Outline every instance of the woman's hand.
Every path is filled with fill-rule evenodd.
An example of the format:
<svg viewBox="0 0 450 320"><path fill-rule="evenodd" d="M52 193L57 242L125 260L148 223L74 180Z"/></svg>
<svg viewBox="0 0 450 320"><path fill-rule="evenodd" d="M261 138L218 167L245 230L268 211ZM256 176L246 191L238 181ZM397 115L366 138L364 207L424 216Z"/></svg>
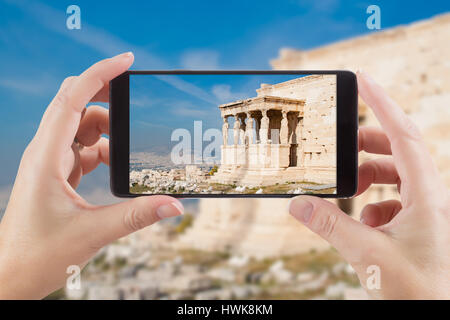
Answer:
<svg viewBox="0 0 450 320"><path fill-rule="evenodd" d="M402 201L390 200L366 205L361 214L361 222L357 222L343 212L335 205L325 200L309 196L300 196L293 199L290 205L290 214L333 245L353 267L357 273L361 283L372 297L391 299L450 299L450 203L447 189L441 180L438 172L426 148L419 131L396 103L387 96L383 89L364 73L358 73L358 82L359 92L364 101L370 106L381 124L382 129L370 128L360 128L359 133L359 149L370 153L392 155L392 157L367 161L359 167L358 195L364 192L372 183L383 184L397 184ZM380 287L372 282L378 269L380 273Z"/></svg>
<svg viewBox="0 0 450 320"><path fill-rule="evenodd" d="M96 168L100 162L109 163L108 140L100 136L108 133L108 111L98 106L84 107L91 101L108 101L109 81L127 70L133 62L133 55L129 52L97 63L77 77L69 77L64 81L55 97L48 107L35 136L24 152L9 202L0 226L0 299L27 299L42 298L64 285L68 275L66 271L69 265L84 266L93 255L102 247L115 240L164 218L182 214L183 205L176 199L166 196L142 197L110 206L95 206L88 203L75 192L82 176ZM75 137L78 143L74 143Z"/></svg>

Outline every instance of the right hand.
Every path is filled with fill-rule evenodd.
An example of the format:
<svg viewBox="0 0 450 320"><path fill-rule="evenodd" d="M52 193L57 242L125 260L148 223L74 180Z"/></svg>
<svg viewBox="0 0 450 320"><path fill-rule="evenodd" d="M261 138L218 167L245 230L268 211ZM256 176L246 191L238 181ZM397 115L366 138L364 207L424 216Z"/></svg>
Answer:
<svg viewBox="0 0 450 320"><path fill-rule="evenodd" d="M383 89L364 73L358 73L358 86L361 97L369 105L380 122L382 129L362 127L359 131L359 149L371 153L392 155L392 157L367 161L360 166L357 196L364 192L372 183L397 184L402 201L390 200L365 205L361 213L361 222L357 222L343 212L335 205L323 199L310 196L300 196L293 199L290 205L290 213L309 228L321 236L337 249L356 271L362 285L372 298L397 299L450 299L450 206L448 190L442 181L429 153L426 148L419 131L398 105L386 95ZM367 281L371 274L369 266L377 266L380 271L380 288L367 287Z"/></svg>

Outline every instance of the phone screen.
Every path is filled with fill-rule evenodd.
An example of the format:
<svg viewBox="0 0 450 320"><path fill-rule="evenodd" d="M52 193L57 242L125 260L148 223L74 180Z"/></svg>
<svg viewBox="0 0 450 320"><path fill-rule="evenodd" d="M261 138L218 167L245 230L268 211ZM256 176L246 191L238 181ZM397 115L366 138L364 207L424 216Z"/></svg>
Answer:
<svg viewBox="0 0 450 320"><path fill-rule="evenodd" d="M336 155L337 135L336 130L337 74L130 74L129 83L130 140L129 145L129 190L132 194L337 194L337 160Z"/></svg>

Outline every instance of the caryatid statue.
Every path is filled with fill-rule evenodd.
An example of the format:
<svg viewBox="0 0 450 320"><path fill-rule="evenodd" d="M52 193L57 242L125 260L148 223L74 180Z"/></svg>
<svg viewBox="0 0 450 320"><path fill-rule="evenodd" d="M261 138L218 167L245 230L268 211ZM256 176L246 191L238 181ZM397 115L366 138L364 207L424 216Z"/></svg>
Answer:
<svg viewBox="0 0 450 320"><path fill-rule="evenodd" d="M251 116L250 112L248 112L247 115L246 133L246 144L252 144L253 142L254 137L252 136L254 135L253 130L253 119Z"/></svg>
<svg viewBox="0 0 450 320"><path fill-rule="evenodd" d="M289 130L288 126L287 111L282 111L282 117L280 131L280 143L283 144L287 144L288 142L288 130Z"/></svg>
<svg viewBox="0 0 450 320"><path fill-rule="evenodd" d="M229 128L228 117L225 116L223 119L222 133L223 137L223 144L225 147L228 143L228 130Z"/></svg>
<svg viewBox="0 0 450 320"><path fill-rule="evenodd" d="M239 118L237 114L234 115L235 122L234 120L233 133L233 139L234 145L238 145L239 143L239 138L240 122Z"/></svg>
<svg viewBox="0 0 450 320"><path fill-rule="evenodd" d="M304 122L303 118L304 120L303 116L298 115L297 120L297 124L295 129L296 139L297 143L299 144L302 138L303 120Z"/></svg>
<svg viewBox="0 0 450 320"><path fill-rule="evenodd" d="M240 116L239 121L240 125L239 136L240 140L240 144L243 145L245 144L245 131L246 129L245 118L241 118Z"/></svg>
<svg viewBox="0 0 450 320"><path fill-rule="evenodd" d="M297 115L295 113L289 116L288 114L288 129L289 127L288 142L290 144L297 144L297 134L296 130L298 121Z"/></svg>
<svg viewBox="0 0 450 320"><path fill-rule="evenodd" d="M262 114L261 125L259 130L259 134L260 140L262 144L266 144L268 140L269 121L269 119L267 115L267 110L261 110Z"/></svg>

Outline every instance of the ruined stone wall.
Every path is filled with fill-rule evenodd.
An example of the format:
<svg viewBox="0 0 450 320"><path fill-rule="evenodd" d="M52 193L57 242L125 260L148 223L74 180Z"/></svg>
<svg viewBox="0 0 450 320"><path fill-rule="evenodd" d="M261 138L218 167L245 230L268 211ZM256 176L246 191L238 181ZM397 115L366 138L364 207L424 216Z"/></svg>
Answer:
<svg viewBox="0 0 450 320"><path fill-rule="evenodd" d="M355 71L360 68L369 74L386 89L388 93L409 115L422 131L424 138L444 181L450 186L450 30L450 14L445 14L431 19L418 22L409 25L381 31L307 51L288 49L281 49L279 57L271 62L274 69L345 69ZM398 197L395 186L380 186L374 185L365 193L354 200L353 211L357 216L366 203ZM361 99L359 103L360 125L379 126L378 121ZM378 157L363 152L360 156L359 162Z"/></svg>
<svg viewBox="0 0 450 320"><path fill-rule="evenodd" d="M297 152L297 166L305 167L305 181L318 181L324 183L336 183L336 75L312 75L273 85L263 85L257 92L258 96L274 96L297 99L305 99L304 112L304 116L300 121L301 130L296 138L298 143Z"/></svg>
<svg viewBox="0 0 450 320"><path fill-rule="evenodd" d="M429 20L344 41L308 51L291 50L285 49L280 52L280 57L271 62L275 69L347 69L355 71L360 68L371 74L404 109L421 128L424 138L445 182L450 186L450 60L450 13ZM324 248L328 247L325 241L316 236L287 214L288 199L202 199L199 214L193 225L176 245L201 248L214 251L229 246L231 253L239 253L262 257L304 252L314 248ZM375 185L362 195L355 199L352 208L349 212L354 212L357 217L362 207L368 203L397 197L396 186L385 186ZM371 111L360 101L360 118L362 124L379 125ZM375 156L361 153L360 162ZM216 225L218 218L220 223Z"/></svg>
<svg viewBox="0 0 450 320"><path fill-rule="evenodd" d="M226 252L236 255L245 255L260 258L288 255L307 252L311 250L321 250L329 248L328 244L317 235L311 232L286 212L288 200L284 199L270 199L264 200L248 199L201 199L199 214L195 219L194 225L173 244L175 248L194 248L200 250Z"/></svg>

